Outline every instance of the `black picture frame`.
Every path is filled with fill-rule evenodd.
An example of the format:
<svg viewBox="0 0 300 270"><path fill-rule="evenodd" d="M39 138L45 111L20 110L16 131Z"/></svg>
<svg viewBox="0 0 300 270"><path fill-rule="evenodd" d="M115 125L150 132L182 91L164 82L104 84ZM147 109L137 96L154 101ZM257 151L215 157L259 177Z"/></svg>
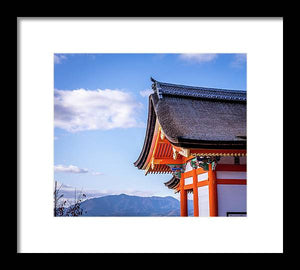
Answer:
<svg viewBox="0 0 300 270"><path fill-rule="evenodd" d="M228 217L234 217L235 215L238 216L243 215L247 216L247 212L227 212L226 215Z"/></svg>

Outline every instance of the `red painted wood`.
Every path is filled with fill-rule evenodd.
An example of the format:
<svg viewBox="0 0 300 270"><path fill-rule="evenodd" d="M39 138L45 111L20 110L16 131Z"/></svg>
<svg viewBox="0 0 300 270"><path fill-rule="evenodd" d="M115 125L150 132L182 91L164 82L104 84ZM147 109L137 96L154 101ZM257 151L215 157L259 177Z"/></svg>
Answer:
<svg viewBox="0 0 300 270"><path fill-rule="evenodd" d="M193 198L194 212L194 216L199 216L199 210L198 195L198 191L197 182L198 182L196 169L193 169Z"/></svg>
<svg viewBox="0 0 300 270"><path fill-rule="evenodd" d="M212 165L210 162L209 166L208 177L209 195L209 202L210 216L218 216L218 201L217 190L216 171L212 170Z"/></svg>

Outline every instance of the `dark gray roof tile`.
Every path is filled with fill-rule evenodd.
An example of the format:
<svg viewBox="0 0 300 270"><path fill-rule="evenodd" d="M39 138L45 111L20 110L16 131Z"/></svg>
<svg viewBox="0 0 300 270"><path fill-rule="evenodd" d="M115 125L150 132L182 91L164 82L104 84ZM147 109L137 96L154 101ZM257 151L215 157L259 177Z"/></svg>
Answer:
<svg viewBox="0 0 300 270"><path fill-rule="evenodd" d="M166 83L157 81L152 78L150 79L153 81L152 88L157 95L160 99L166 96L178 96L196 98L202 98L216 100L242 101L246 101L246 91L238 90L219 89L213 88L201 87L181 85Z"/></svg>

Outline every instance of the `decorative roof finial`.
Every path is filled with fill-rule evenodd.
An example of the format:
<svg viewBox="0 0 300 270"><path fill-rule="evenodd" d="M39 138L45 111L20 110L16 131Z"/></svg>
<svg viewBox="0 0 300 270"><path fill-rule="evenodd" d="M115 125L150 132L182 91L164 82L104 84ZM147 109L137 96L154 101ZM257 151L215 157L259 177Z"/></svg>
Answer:
<svg viewBox="0 0 300 270"><path fill-rule="evenodd" d="M155 83L156 81L154 78L150 77L150 80Z"/></svg>

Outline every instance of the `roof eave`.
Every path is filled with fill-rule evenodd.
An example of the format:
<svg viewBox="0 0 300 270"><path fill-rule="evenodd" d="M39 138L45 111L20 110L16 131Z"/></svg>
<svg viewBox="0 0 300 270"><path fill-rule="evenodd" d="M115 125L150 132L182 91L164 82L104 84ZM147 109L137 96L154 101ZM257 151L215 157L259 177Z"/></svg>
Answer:
<svg viewBox="0 0 300 270"><path fill-rule="evenodd" d="M154 110L152 101L151 96L153 95L152 93L149 97L148 116L147 125L144 143L142 150L139 157L138 158L134 163L134 166L138 167L138 169L141 169L143 166L147 158L150 148L154 132L156 120L156 115Z"/></svg>
<svg viewBox="0 0 300 270"><path fill-rule="evenodd" d="M211 149L246 149L247 145L247 141L220 141L204 140L200 140L184 139L179 137L176 141L171 141L172 144L179 147L188 148L192 148Z"/></svg>

